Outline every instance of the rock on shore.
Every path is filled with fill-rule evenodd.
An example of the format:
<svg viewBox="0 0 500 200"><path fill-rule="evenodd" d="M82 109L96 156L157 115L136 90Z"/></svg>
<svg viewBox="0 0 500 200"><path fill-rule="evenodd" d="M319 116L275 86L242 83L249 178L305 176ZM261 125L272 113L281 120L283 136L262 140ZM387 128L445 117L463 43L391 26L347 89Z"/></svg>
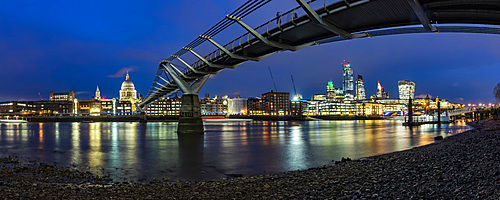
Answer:
<svg viewBox="0 0 500 200"><path fill-rule="evenodd" d="M112 183L105 177L99 177L91 174L39 163L23 164L14 158L0 158L0 192L4 198L50 198L65 199L69 198L98 199L118 198L151 199L165 198L198 199L276 199L280 198L291 199L358 199L362 198L373 199L500 199L500 131L486 128L478 128L458 135L448 137L439 142L407 150L340 163L336 165L313 169L249 177L241 177L201 182L189 181L173 181L166 179L154 179L145 183Z"/></svg>

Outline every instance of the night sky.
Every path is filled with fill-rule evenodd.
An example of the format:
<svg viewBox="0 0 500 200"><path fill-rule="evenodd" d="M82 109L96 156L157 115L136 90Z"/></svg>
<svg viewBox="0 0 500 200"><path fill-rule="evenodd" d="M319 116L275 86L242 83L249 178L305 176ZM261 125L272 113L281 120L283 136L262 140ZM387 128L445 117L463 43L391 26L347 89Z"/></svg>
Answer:
<svg viewBox="0 0 500 200"><path fill-rule="evenodd" d="M160 61L169 57L241 5L244 1L225 0L215 1L198 0L166 1L90 1L67 1L63 0L43 1L14 1L2 0L0 9L0 101L19 100L39 100L38 92L47 100L50 91L61 92L74 90L78 99L90 99L98 85L104 98L118 97L120 87L128 70L138 92L145 95L150 87ZM268 68L272 70L278 91L294 92L290 76L294 76L297 91L309 100L314 93L325 93L325 86L331 79L338 88L342 85L342 60L350 61L354 74L363 74L367 96L376 93L377 80L381 82L392 98L398 98L397 85L398 80L410 80L416 83L416 97L428 95L458 103L495 103L492 91L496 84L500 82L500 35L444 33L426 33L358 39L310 47L294 52L278 53L259 62L250 61L233 70L229 69L211 77L199 93L200 98L205 94L235 97L238 93L243 97L256 97L274 88ZM277 11L283 13L296 6L296 1L276 0L244 19L250 26L255 27L275 17ZM227 35L243 35L243 29L235 24ZM224 44L233 39L228 37L219 39ZM211 48L209 52L216 49L208 44L199 48Z"/></svg>

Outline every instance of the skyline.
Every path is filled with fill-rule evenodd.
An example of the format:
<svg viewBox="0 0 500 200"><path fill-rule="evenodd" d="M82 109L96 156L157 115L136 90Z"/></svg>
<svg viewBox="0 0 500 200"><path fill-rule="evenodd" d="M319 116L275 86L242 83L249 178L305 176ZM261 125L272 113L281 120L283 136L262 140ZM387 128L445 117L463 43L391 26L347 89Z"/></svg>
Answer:
<svg viewBox="0 0 500 200"><path fill-rule="evenodd" d="M183 47L239 6L242 2L224 1L213 2L207 1L156 1L140 2L124 1L116 4L99 2L6 2L4 7L0 8L0 22L4 28L0 32L0 67L2 71L1 79L0 100L39 100L38 91L47 98L49 91L62 92L72 90L82 99L91 99L98 84L102 96L108 98L117 97L120 86L124 79L126 70L130 70L131 78L138 92L145 95L149 89L159 62ZM428 94L433 97L437 96L456 103L495 103L492 90L499 81L493 76L500 73L500 51L496 46L500 41L500 36L483 34L439 33L425 33L357 39L309 47L296 52L282 52L258 62L248 62L233 70L225 70L209 79L199 94L224 95L235 96L239 93L247 97L258 96L274 88L270 75L266 68L271 67L278 91L294 93L290 75L293 75L297 91L307 99L317 93L325 93L325 84L332 79L337 87L342 85L342 60L350 61L354 75L359 74L363 76L367 96L375 93L378 80L393 99L397 97L397 80L409 80L416 83L416 96ZM273 1L255 13L248 16L249 24L256 26L274 17L277 10L283 12L297 6L293 1ZM198 12L192 13L179 8L187 7Z"/></svg>

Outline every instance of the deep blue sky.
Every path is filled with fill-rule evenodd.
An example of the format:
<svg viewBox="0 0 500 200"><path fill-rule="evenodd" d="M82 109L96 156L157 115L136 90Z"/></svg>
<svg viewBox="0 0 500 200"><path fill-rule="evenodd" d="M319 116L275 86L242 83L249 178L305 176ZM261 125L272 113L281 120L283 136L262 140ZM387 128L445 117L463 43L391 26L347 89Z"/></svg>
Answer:
<svg viewBox="0 0 500 200"><path fill-rule="evenodd" d="M118 91L128 69L139 93L146 94L150 87L159 62L168 57L193 40L239 6L245 1L222 0L218 1L194 0L170 1L93 1L89 0L83 1L15 1L1 0L0 19L0 101L13 100L37 100L39 91L45 100L50 91L61 92L71 90L76 91L78 99L90 99L99 84L102 97L111 98L119 96ZM225 70L209 79L199 94L223 95L249 97L258 96L274 88L267 67L271 67L279 91L293 92L290 75L294 76L297 92L308 98L317 93L325 93L325 84L332 79L336 85L341 85L342 77L341 61L345 59L351 62L354 74L363 74L368 97L376 92L377 81L381 82L392 98L398 98L397 81L405 79L416 82L416 95L428 94L459 103L494 103L492 90L500 80L500 36L483 34L429 33L378 37L352 40L311 47L295 52L285 52L274 55L259 62L248 62L233 70ZM275 0L258 12L248 16L246 22L255 27L274 17L277 11L284 12L297 5L295 1ZM241 27L235 26L229 29L239 36L243 33ZM229 42L231 33L226 33L229 38L220 38L220 43Z"/></svg>

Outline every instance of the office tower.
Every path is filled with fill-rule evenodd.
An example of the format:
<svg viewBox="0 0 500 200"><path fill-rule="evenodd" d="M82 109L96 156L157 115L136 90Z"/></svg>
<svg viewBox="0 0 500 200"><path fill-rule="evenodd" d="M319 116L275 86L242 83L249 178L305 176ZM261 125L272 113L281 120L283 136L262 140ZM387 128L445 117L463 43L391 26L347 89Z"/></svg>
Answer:
<svg viewBox="0 0 500 200"><path fill-rule="evenodd" d="M329 101L334 101L335 99L335 89L334 85L332 81L329 81L326 86L327 95L326 100Z"/></svg>
<svg viewBox="0 0 500 200"><path fill-rule="evenodd" d="M407 80L400 80L402 81L398 81L399 97L401 99L403 99L408 100L409 98L414 99L415 85L415 83Z"/></svg>
<svg viewBox="0 0 500 200"><path fill-rule="evenodd" d="M366 95L365 91L363 78L362 76L358 74L357 76L356 85L356 100L364 100L366 99Z"/></svg>
<svg viewBox="0 0 500 200"><path fill-rule="evenodd" d="M353 100L354 98L354 88L353 71L348 61L347 64L343 63L342 62L343 72L343 86L344 96L346 100Z"/></svg>

